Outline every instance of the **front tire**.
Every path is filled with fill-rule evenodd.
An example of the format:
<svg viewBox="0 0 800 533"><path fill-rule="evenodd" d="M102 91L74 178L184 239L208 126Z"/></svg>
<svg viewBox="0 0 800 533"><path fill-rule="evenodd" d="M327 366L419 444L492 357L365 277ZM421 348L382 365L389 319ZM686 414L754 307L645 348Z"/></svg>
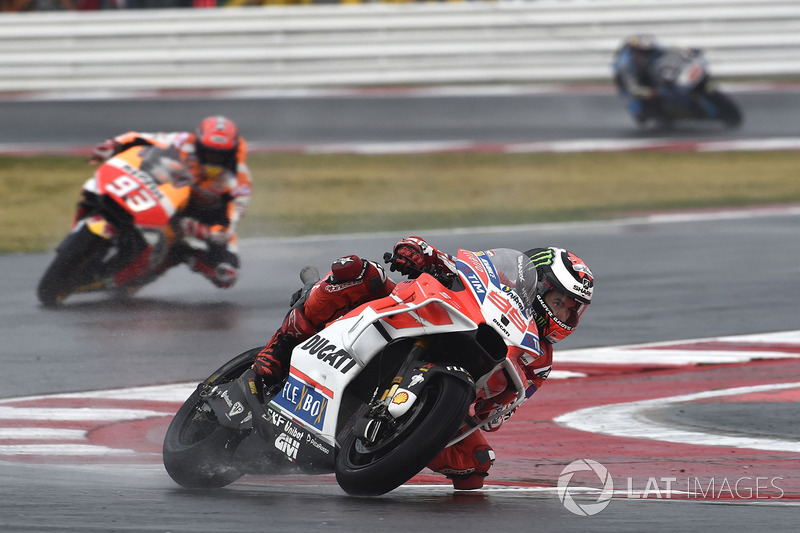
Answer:
<svg viewBox="0 0 800 533"><path fill-rule="evenodd" d="M425 387L411 410L397 420L398 424L390 431L382 433L371 443L362 436L351 433L343 442L336 461L336 479L342 489L352 495L376 496L391 491L406 482L423 469L449 442L463 422L474 397L474 389L460 378L447 374L442 374Z"/></svg>
<svg viewBox="0 0 800 533"><path fill-rule="evenodd" d="M87 271L91 271L90 266L103 257L110 244L108 240L91 232L87 227L83 226L76 232L68 236L58 248L56 256L51 263L40 281L37 290L37 296L44 307L56 307L80 285L88 281Z"/></svg>

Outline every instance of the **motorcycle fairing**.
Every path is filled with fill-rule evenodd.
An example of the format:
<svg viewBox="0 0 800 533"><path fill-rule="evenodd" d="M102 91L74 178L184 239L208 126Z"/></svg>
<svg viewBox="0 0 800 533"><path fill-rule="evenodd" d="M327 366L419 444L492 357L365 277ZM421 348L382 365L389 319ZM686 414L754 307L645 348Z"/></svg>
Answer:
<svg viewBox="0 0 800 533"><path fill-rule="evenodd" d="M679 86L689 88L695 88L706 78L707 64L702 57L696 57L680 71L676 83Z"/></svg>
<svg viewBox="0 0 800 533"><path fill-rule="evenodd" d="M456 263L457 270L480 303L483 303L487 293L486 288L489 282L489 277L483 263L478 258L475 254L471 253L467 254L462 250Z"/></svg>
<svg viewBox="0 0 800 533"><path fill-rule="evenodd" d="M333 470L335 461L334 446L321 440L317 433L283 415L281 411L268 407L265 416L269 426L273 429L268 440L272 444L272 448L268 453L273 457L287 460L291 463L298 463L303 465L303 472L329 472Z"/></svg>
<svg viewBox="0 0 800 533"><path fill-rule="evenodd" d="M323 430L328 404L333 400L334 394L330 389L322 385L293 366L286 382L278 395L271 401L295 418L319 431Z"/></svg>
<svg viewBox="0 0 800 533"><path fill-rule="evenodd" d="M157 170L158 165L164 165L165 158L157 150L152 150L143 157L141 147L135 147L106 161L83 186L84 192L96 197L103 196L109 198L133 217L131 221L140 238L122 243L118 241L123 230L115 225L114 221L101 214L94 215L86 219L86 226L94 233L117 244L114 253L125 263L122 269L115 272L111 278L96 281L88 290L94 290L126 286L159 266L165 259L177 236L174 230L169 224L175 214L187 206L190 195L190 183L185 180L170 180L143 170L145 166L151 171ZM174 165L181 164L173 160ZM76 292L82 292L83 286Z"/></svg>
<svg viewBox="0 0 800 533"><path fill-rule="evenodd" d="M391 295L365 304L332 323L316 335L294 348L288 382L291 390L284 389L283 393L299 394L306 403L290 402L284 398L275 403L275 407L301 424L321 431L320 438L334 446L342 394L347 385L356 377L364 366L392 340L440 333L475 330L478 324L472 319L480 316L478 308L456 301L446 293L445 288L431 276L425 274L412 282L401 283ZM313 413L303 410L303 405L319 407L319 412ZM473 318L468 317L464 312L469 312Z"/></svg>
<svg viewBox="0 0 800 533"><path fill-rule="evenodd" d="M133 214L135 224L142 226L159 227L166 225L177 210L184 207L188 200L188 187L179 187L186 189L182 191L177 191L173 183L160 183L147 173L138 169L123 157L116 157L109 160L97 169L95 176L99 193L107 195L128 211Z"/></svg>
<svg viewBox="0 0 800 533"><path fill-rule="evenodd" d="M479 323L485 322L502 335L506 343L525 347L539 355L541 351L535 325L516 292L503 285L493 265L486 255L459 250L460 273L466 285L474 286L467 277L472 271L483 289L476 285L471 289L476 296L481 289L485 294L480 306L470 298L459 298L429 274L422 274L415 280L399 283L391 295L362 305L329 325L319 333L296 347L293 351L288 387L281 394L292 392L293 402L282 396L274 406L301 424L322 432L320 437L334 446L343 392L347 386L369 362L391 342L398 339L477 330ZM399 387L395 387L389 397L391 402L397 397L397 413L402 413L413 404L415 392L404 386L401 398L397 396ZM500 366L507 365L513 371L513 364L506 360ZM315 413L303 407L318 409ZM517 400L524 401L524 392Z"/></svg>
<svg viewBox="0 0 800 533"><path fill-rule="evenodd" d="M486 321L512 344L521 345L539 354L541 353L537 329L529 311L516 293L503 283L493 263L488 259L493 252L472 252L468 250L460 250L456 266L457 270L480 303L482 315L490 320Z"/></svg>

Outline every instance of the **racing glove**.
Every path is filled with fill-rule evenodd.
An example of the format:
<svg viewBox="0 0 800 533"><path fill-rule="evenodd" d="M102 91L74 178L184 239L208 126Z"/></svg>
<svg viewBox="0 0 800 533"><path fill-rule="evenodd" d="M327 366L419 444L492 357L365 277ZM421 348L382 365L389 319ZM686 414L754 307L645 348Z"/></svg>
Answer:
<svg viewBox="0 0 800 533"><path fill-rule="evenodd" d="M184 236L191 236L215 244L222 245L227 243L229 239L229 234L226 228L219 224L211 225L205 224L193 218L187 217L183 217L180 221L180 227Z"/></svg>
<svg viewBox="0 0 800 533"><path fill-rule="evenodd" d="M117 142L113 139L107 139L96 146L93 150L90 160L92 162L100 163L104 162L116 154L119 148Z"/></svg>
<svg viewBox="0 0 800 533"><path fill-rule="evenodd" d="M433 264L432 248L423 240L417 237L407 237L395 244L391 257L386 261L390 263L390 270L399 272L413 279L419 276L426 268Z"/></svg>
<svg viewBox="0 0 800 533"><path fill-rule="evenodd" d="M512 390L507 390L498 395L490 398L479 400L474 404L475 417L484 422L488 422L484 429L485 431L492 432L498 430L502 425L506 421L514 414L516 408L509 412L502 415L499 414L516 398L516 392Z"/></svg>

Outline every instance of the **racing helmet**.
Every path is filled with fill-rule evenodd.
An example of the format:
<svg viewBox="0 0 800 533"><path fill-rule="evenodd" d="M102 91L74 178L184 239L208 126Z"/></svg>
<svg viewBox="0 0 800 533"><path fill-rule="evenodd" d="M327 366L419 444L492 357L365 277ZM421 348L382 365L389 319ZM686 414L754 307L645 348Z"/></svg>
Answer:
<svg viewBox="0 0 800 533"><path fill-rule="evenodd" d="M240 139L238 129L234 122L223 116L212 116L204 119L197 128L196 132L195 149L198 160L207 178L214 179L225 170L235 173L237 168L237 154Z"/></svg>
<svg viewBox="0 0 800 533"><path fill-rule="evenodd" d="M547 248L535 248L525 252L532 264L536 266L538 280L536 293L531 307L541 340L553 344L567 337L574 331L591 301L593 293L593 274L586 264L576 255L562 248L551 247ZM544 297L551 291L555 291L575 301L577 305L569 311L569 315L565 321L559 319Z"/></svg>
<svg viewBox="0 0 800 533"><path fill-rule="evenodd" d="M658 48L657 40L653 34L645 33L641 33L632 35L626 38L624 46L631 50L632 57L639 66L646 64L655 53Z"/></svg>

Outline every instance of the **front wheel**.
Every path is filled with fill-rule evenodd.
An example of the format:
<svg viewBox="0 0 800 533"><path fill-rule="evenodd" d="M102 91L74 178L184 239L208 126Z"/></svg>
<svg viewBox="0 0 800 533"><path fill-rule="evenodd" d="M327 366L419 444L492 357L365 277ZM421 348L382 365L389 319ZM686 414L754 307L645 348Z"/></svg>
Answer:
<svg viewBox="0 0 800 533"><path fill-rule="evenodd" d="M355 495L376 496L391 491L406 482L423 469L447 444L464 421L470 405L474 398L474 390L469 384L455 376L442 374L421 391L419 398L409 411L392 424L387 424L373 440L367 440L362 435L352 434L343 441L336 460L336 480L345 492Z"/></svg>
<svg viewBox="0 0 800 533"><path fill-rule="evenodd" d="M70 234L59 247L55 257L40 281L37 290L37 296L44 307L56 307L80 285L89 281L92 270L91 265L102 259L110 244L108 240L93 233L87 227L83 226L74 233Z"/></svg>

